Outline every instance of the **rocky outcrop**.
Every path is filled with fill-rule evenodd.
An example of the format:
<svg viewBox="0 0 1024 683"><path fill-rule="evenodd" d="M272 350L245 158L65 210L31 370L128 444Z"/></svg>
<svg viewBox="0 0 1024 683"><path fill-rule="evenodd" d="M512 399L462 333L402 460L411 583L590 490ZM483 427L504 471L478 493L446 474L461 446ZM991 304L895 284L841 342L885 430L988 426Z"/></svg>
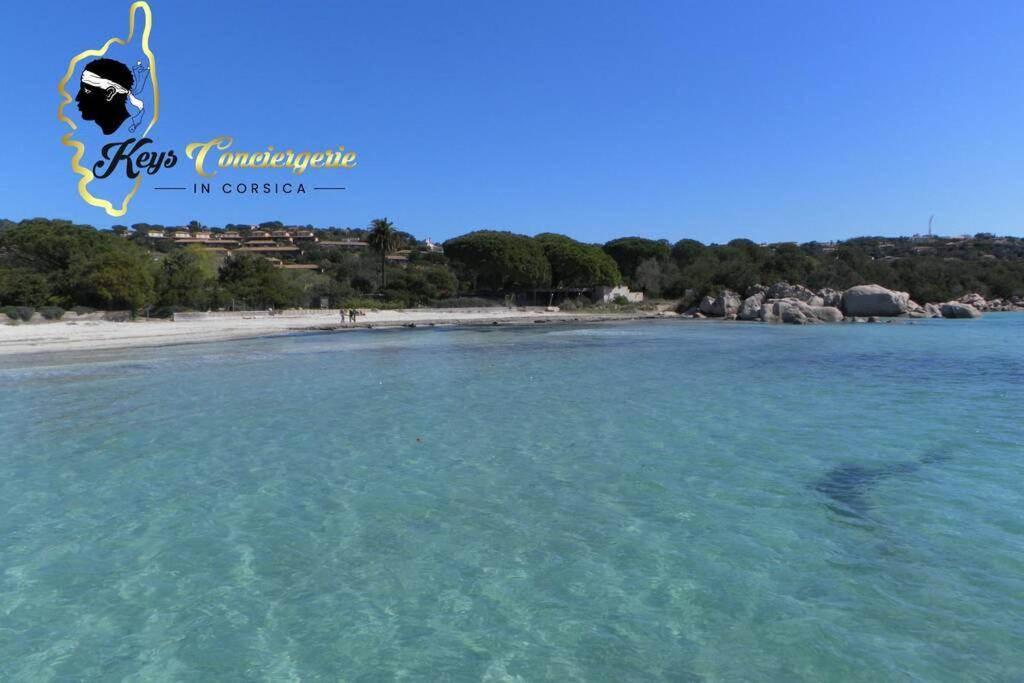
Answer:
<svg viewBox="0 0 1024 683"><path fill-rule="evenodd" d="M906 315L912 318L927 318L936 317L924 307L911 300L908 299Z"/></svg>
<svg viewBox="0 0 1024 683"><path fill-rule="evenodd" d="M795 298L787 298L785 299L770 300L761 306L761 319L767 322L778 322L792 324L806 324L822 322L838 322L844 319L841 311L835 307L815 306Z"/></svg>
<svg viewBox="0 0 1024 683"><path fill-rule="evenodd" d="M941 313L943 318L980 318L983 314L972 305L965 303L953 301L945 303L940 306Z"/></svg>
<svg viewBox="0 0 1024 683"><path fill-rule="evenodd" d="M842 299L843 293L837 290L826 288L817 290L816 295L821 298L823 303L821 305L838 308L842 308Z"/></svg>
<svg viewBox="0 0 1024 683"><path fill-rule="evenodd" d="M995 298L987 301L987 311L1000 312L1011 312L1024 310L1024 301L1017 297L1011 299Z"/></svg>
<svg viewBox="0 0 1024 683"><path fill-rule="evenodd" d="M972 307L978 311L984 311L989 309L988 302L978 293L971 293L961 297L958 301L960 303L966 304Z"/></svg>
<svg viewBox="0 0 1024 683"><path fill-rule="evenodd" d="M738 320L758 320L761 316L761 307L764 302L766 296L764 291L760 291L749 296L743 301L737 314Z"/></svg>
<svg viewBox="0 0 1024 683"><path fill-rule="evenodd" d="M858 285L842 292L826 288L814 292L803 286L780 282L768 287L753 285L747 289L745 298L730 290L723 290L715 296L705 296L699 304L681 313L683 317L702 318L706 317L797 324L846 322L895 322L884 318L980 318L983 310L1010 311L1024 310L1024 298L1017 296L1010 298L994 298L988 301L976 293L966 295L960 299L940 304L928 303L923 306L911 300L908 293L891 290L879 285Z"/></svg>
<svg viewBox="0 0 1024 683"><path fill-rule="evenodd" d="M740 308L741 303L739 295L729 290L724 290L715 297L706 296L702 299L699 310L706 315L714 317L735 318Z"/></svg>
<svg viewBox="0 0 1024 683"><path fill-rule="evenodd" d="M791 285L786 282L779 282L770 286L766 293L768 299L787 299L791 298L806 302L808 302L816 295L809 289L801 285Z"/></svg>
<svg viewBox="0 0 1024 683"><path fill-rule="evenodd" d="M744 295L745 299L747 299L758 294L767 294L768 289L769 288L761 284L754 284L746 289Z"/></svg>
<svg viewBox="0 0 1024 683"><path fill-rule="evenodd" d="M844 316L840 309L835 306L811 306L812 311L816 319L820 322L830 323L843 321Z"/></svg>
<svg viewBox="0 0 1024 683"><path fill-rule="evenodd" d="M741 305L741 298L737 293L730 290L724 290L715 298L713 309L713 314L722 317L735 317Z"/></svg>
<svg viewBox="0 0 1024 683"><path fill-rule="evenodd" d="M846 290L843 295L843 309L847 315L856 316L897 316L906 312L909 299L909 293L893 291L877 285L859 285Z"/></svg>

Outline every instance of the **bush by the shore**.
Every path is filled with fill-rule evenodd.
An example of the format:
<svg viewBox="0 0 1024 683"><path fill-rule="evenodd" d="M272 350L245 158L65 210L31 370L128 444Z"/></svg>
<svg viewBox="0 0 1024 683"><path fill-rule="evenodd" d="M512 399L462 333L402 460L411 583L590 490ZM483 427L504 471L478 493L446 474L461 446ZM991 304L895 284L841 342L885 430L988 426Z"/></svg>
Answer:
<svg viewBox="0 0 1024 683"><path fill-rule="evenodd" d="M5 306L0 311L4 314L12 321L29 321L35 311L33 307L27 306Z"/></svg>
<svg viewBox="0 0 1024 683"><path fill-rule="evenodd" d="M47 320L58 320L62 318L65 313L63 308L56 306L44 306L39 309L39 313Z"/></svg>
<svg viewBox="0 0 1024 683"><path fill-rule="evenodd" d="M354 297L342 300L340 308L347 310L352 309L389 310L395 310L405 308L403 302L399 301L387 301L366 297Z"/></svg>

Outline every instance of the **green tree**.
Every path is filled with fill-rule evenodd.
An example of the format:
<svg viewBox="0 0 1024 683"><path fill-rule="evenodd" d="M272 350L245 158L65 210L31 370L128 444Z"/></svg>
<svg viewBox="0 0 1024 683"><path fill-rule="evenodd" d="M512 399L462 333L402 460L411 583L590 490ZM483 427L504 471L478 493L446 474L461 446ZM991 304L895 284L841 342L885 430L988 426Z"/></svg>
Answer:
<svg viewBox="0 0 1024 683"><path fill-rule="evenodd" d="M127 308L134 313L151 305L155 301L154 278L149 264L144 257L139 254L127 251L115 251L99 255L87 267L82 280L83 287L91 301L99 307L110 309Z"/></svg>
<svg viewBox="0 0 1024 683"><path fill-rule="evenodd" d="M604 251L610 255L616 262L621 273L631 284L635 284L635 277L636 271L641 262L647 259L653 258L661 260L667 259L671 253L671 248L666 240L654 240L638 237L625 237L610 241L603 246Z"/></svg>
<svg viewBox="0 0 1024 683"><path fill-rule="evenodd" d="M52 290L49 280L45 275L26 268L14 268L0 267L0 305L5 306L9 305L39 307L46 305L49 301Z"/></svg>
<svg viewBox="0 0 1024 683"><path fill-rule="evenodd" d="M386 289L386 261L387 255L397 250L400 244L399 236L393 223L386 218L372 220L367 238L368 245L380 255L381 290Z"/></svg>
<svg viewBox="0 0 1024 683"><path fill-rule="evenodd" d="M445 254L464 275L463 280L472 283L473 290L503 291L544 286L550 282L551 274L550 267L540 244L528 237L507 232L481 230L473 232L448 240L444 245Z"/></svg>
<svg viewBox="0 0 1024 683"><path fill-rule="evenodd" d="M672 257L680 268L685 268L702 256L706 253L707 247L699 241L691 239L681 239L673 245L671 252Z"/></svg>
<svg viewBox="0 0 1024 683"><path fill-rule="evenodd" d="M620 283L622 278L617 265L613 259L598 246L581 243L566 236L553 233L542 233L534 238L541 246L550 265L551 273L551 282L554 287L586 287L596 285L614 285Z"/></svg>
<svg viewBox="0 0 1024 683"><path fill-rule="evenodd" d="M281 271L266 259L258 256L244 254L234 256L225 261L219 272L219 281L226 291L235 299L235 303L262 308L267 305L283 308L295 305L301 294L286 281Z"/></svg>
<svg viewBox="0 0 1024 683"><path fill-rule="evenodd" d="M168 306L181 306L196 309L208 308L215 298L217 285L216 276L216 269L212 262L210 255L193 246L168 254L161 262L158 270L156 285L159 305Z"/></svg>

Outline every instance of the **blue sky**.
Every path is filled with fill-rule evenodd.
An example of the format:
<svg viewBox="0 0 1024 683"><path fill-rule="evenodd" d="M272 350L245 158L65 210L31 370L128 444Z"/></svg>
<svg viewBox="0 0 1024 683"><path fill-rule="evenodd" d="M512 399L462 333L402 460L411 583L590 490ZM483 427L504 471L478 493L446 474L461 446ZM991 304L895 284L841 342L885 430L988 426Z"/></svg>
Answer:
<svg viewBox="0 0 1024 683"><path fill-rule="evenodd" d="M232 134L239 149L348 147L359 152L359 167L343 174L346 192L247 197L156 192L148 180L123 219L114 219L79 200L56 118L56 85L73 53L125 32L129 2L5 3L0 12L0 41L3 45L0 216L15 219L42 215L104 225L136 222L179 224L195 219L211 225L279 220L290 223L363 227L373 217L388 216L401 228L437 240L482 227L532 233L550 230L597 242L628 234L711 242L746 237L759 241L834 239L866 234L908 234L924 230L932 213L938 232L1024 233L1024 4L1017 2L478 2L151 2L161 89L161 119L151 134L160 149ZM195 173L183 162L159 178L191 185ZM285 172L236 172L232 179L262 181L285 180Z"/></svg>

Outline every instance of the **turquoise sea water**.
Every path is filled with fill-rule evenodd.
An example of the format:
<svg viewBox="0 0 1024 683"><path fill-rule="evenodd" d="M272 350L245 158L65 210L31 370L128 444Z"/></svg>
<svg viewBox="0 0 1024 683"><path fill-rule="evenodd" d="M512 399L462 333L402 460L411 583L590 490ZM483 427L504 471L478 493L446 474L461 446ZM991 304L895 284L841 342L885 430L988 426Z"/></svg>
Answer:
<svg viewBox="0 0 1024 683"><path fill-rule="evenodd" d="M158 349L0 359L0 681L390 681L1024 681L1024 315L1003 314L977 320L807 327L687 323L353 332Z"/></svg>

